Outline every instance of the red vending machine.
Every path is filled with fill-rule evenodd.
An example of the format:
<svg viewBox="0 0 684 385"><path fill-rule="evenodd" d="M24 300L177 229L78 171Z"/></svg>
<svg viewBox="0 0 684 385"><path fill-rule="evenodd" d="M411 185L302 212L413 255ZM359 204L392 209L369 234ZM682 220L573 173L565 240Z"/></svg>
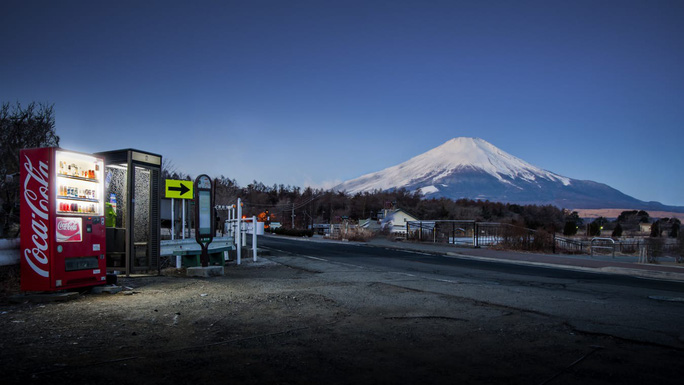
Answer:
<svg viewBox="0 0 684 385"><path fill-rule="evenodd" d="M104 158L91 155L68 151L58 148L36 148L20 150L20 184L21 204L20 208L21 286L22 291L54 291L102 284L106 283L104 196Z"/></svg>

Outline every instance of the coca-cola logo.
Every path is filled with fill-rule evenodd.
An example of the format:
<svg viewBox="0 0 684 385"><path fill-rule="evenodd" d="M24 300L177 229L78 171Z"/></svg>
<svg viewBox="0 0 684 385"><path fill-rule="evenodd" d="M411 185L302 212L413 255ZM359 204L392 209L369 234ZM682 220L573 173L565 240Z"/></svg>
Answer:
<svg viewBox="0 0 684 385"><path fill-rule="evenodd" d="M73 231L78 230L78 226L76 222L69 222L63 221L58 223L58 230L63 231Z"/></svg>
<svg viewBox="0 0 684 385"><path fill-rule="evenodd" d="M56 238L56 242L79 242L82 240L81 227L81 218L71 218L57 217L56 232L57 237Z"/></svg>
<svg viewBox="0 0 684 385"><path fill-rule="evenodd" d="M23 251L25 261L31 268L34 272L43 277L49 277L48 264L48 258L46 254L49 244L48 218L49 206L48 172L49 164L40 160L37 169L33 164L30 158L25 155L24 169L26 173L23 186L24 187L23 198L31 211L31 225L29 229L29 239L31 240L33 247L25 247Z"/></svg>

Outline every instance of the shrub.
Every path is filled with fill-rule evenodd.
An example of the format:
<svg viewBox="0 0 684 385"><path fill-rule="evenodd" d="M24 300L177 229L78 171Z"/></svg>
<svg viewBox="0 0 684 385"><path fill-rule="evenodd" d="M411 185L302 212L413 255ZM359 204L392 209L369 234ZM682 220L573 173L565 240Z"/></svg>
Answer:
<svg viewBox="0 0 684 385"><path fill-rule="evenodd" d="M655 263L657 257L663 256L663 251L664 241L660 238L646 238L647 254L647 258L649 263Z"/></svg>
<svg viewBox="0 0 684 385"><path fill-rule="evenodd" d="M623 232L622 226L618 223L612 233L612 236L615 237L621 237Z"/></svg>
<svg viewBox="0 0 684 385"><path fill-rule="evenodd" d="M535 232L532 242L530 246L530 251L543 251L541 252L553 250L554 244L554 239L553 234L547 232L542 230L539 230Z"/></svg>
<svg viewBox="0 0 684 385"><path fill-rule="evenodd" d="M355 227L349 229L345 231L336 232L334 238L337 239L346 239L350 241L358 241L363 242L367 241L373 237L374 233L368 229Z"/></svg>
<svg viewBox="0 0 684 385"><path fill-rule="evenodd" d="M577 234L578 229L575 221L569 221L565 223L563 234L566 236L572 236Z"/></svg>
<svg viewBox="0 0 684 385"><path fill-rule="evenodd" d="M514 226L505 226L500 234L499 248L505 249L522 250L528 250L532 242L532 232L525 228Z"/></svg>
<svg viewBox="0 0 684 385"><path fill-rule="evenodd" d="M600 236L601 234L601 227L599 223L595 221L589 225L589 235L594 237L596 236Z"/></svg>

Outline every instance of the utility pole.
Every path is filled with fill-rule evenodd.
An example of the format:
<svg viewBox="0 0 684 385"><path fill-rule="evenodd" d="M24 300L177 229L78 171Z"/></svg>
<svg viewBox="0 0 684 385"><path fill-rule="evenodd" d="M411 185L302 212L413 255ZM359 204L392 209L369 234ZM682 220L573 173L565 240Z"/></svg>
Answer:
<svg viewBox="0 0 684 385"><path fill-rule="evenodd" d="M296 228L295 227L295 222L294 224L295 218L294 209L295 211L294 202L292 205L292 216L291 214L292 220L292 229Z"/></svg>

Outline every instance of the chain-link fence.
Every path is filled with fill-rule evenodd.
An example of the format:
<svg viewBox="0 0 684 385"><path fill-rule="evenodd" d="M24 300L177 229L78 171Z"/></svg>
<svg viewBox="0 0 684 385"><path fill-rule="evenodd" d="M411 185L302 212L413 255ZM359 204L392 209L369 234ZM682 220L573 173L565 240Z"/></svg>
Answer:
<svg viewBox="0 0 684 385"><path fill-rule="evenodd" d="M453 244L458 246L473 247L500 247L505 249L568 254L578 254L603 253L617 255L623 255L643 256L646 262L654 262L659 258L664 259L668 258L684 264L684 237L680 236L679 239L663 238L638 238L616 239L612 242L610 251L604 247L591 247L598 244L590 239L576 239L563 237L541 230L534 230L503 223L485 222L479 222L471 220L439 220L437 221L410 221L406 223L406 239L411 241Z"/></svg>
<svg viewBox="0 0 684 385"><path fill-rule="evenodd" d="M490 222L480 222L469 220L444 220L440 221L409 221L406 225L406 239L423 242L445 243L464 246L477 247L485 247L503 245L509 248L527 250L536 249L553 248L553 235L543 232L506 224Z"/></svg>

